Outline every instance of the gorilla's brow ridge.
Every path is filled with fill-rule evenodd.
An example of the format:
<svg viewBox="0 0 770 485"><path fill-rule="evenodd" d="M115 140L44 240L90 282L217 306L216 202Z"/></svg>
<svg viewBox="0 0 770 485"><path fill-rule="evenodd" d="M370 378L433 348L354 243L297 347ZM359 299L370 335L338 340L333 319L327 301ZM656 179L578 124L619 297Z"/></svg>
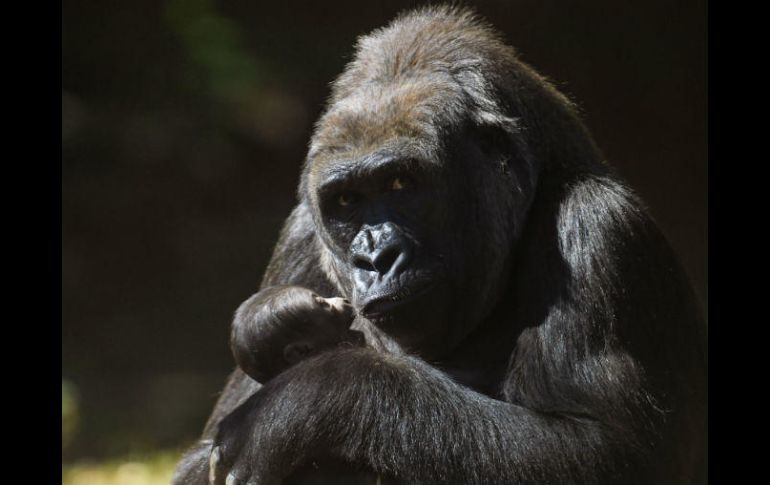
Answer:
<svg viewBox="0 0 770 485"><path fill-rule="evenodd" d="M431 164L421 158L409 156L387 155L378 155L356 160L351 160L344 162L339 162L330 166L323 171L319 185L320 192L324 192L331 188L358 180L375 177L382 174L395 173L403 170L412 174L432 169Z"/></svg>

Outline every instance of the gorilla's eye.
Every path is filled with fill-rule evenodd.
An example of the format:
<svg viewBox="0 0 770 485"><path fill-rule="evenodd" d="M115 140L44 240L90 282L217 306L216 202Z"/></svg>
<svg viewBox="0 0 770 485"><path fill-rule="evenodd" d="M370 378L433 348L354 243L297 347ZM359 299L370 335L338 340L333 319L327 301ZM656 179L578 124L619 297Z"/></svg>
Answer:
<svg viewBox="0 0 770 485"><path fill-rule="evenodd" d="M349 192L345 192L338 195L336 201L338 205L343 207L348 206L353 203L356 199L355 195Z"/></svg>
<svg viewBox="0 0 770 485"><path fill-rule="evenodd" d="M410 185L410 180L403 176L395 176L391 181L390 185L390 189L396 191L404 189Z"/></svg>

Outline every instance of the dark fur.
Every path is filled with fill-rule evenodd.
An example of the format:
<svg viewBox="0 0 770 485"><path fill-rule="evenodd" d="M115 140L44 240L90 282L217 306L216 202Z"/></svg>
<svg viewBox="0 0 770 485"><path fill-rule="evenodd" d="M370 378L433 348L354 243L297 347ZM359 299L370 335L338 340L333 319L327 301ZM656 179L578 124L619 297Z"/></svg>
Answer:
<svg viewBox="0 0 770 485"><path fill-rule="evenodd" d="M320 296L309 290L294 286L271 286L260 291L245 301L235 313L231 334L231 349L236 362L242 371L259 382L266 382L298 361L317 353L345 343L350 345L361 341L360 333L348 330L355 314L349 305L345 311L335 311L326 303L319 302Z"/></svg>
<svg viewBox="0 0 770 485"><path fill-rule="evenodd" d="M174 483L207 483L208 462L214 442L218 447L217 484L231 472L244 483L274 483L299 470L295 478L313 476L311 463L373 472L407 483L674 484L705 482L706 329L688 281L668 245L638 199L605 164L571 103L516 57L487 26L465 11L433 7L408 14L360 41L356 57L335 84L329 108L318 123L300 185L300 202L286 223L261 286L297 285L325 295L361 296L344 243L345 229L329 226L317 188L329 170L349 170L342 161L367 160L386 149L418 158L436 167L425 228L406 224L405 237L440 236L440 251L426 252L412 262L418 268L424 258L441 257L450 298L432 302L422 328L437 335L403 350L400 326L389 336L366 319L356 321L371 348L339 348L298 363L262 386L235 370L197 445L179 465Z"/></svg>

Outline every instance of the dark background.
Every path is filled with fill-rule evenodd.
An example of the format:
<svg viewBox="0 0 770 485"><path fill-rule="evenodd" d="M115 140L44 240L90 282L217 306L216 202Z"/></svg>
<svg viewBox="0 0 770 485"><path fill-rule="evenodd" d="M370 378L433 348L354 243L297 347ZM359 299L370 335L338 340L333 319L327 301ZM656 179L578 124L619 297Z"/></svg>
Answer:
<svg viewBox="0 0 770 485"><path fill-rule="evenodd" d="M351 57L355 38L387 23L399 10L423 2L393 1L276 2L187 0L64 0L62 31L62 252L63 458L103 457L160 447L180 447L198 434L233 363L228 348L229 322L235 307L256 289L282 222L294 203L298 174L314 121L321 111L330 83ZM524 0L468 2L499 29L524 59L579 103L588 125L608 159L643 197L684 263L706 308L707 278L706 8L703 1Z"/></svg>

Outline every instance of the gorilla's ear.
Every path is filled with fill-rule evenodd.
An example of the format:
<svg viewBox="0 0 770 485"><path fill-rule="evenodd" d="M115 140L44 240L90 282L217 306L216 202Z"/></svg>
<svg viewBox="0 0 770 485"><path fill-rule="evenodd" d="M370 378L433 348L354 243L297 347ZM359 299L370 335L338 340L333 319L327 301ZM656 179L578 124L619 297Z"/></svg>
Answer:
<svg viewBox="0 0 770 485"><path fill-rule="evenodd" d="M474 124L472 131L475 140L485 157L498 162L501 169L507 172L510 160L515 154L516 147L514 137L514 132L508 125L502 124L482 123L484 124Z"/></svg>
<svg viewBox="0 0 770 485"><path fill-rule="evenodd" d="M510 178L515 191L527 201L534 193L540 169L539 165L528 145L518 118L507 116L502 113L482 109L478 109L473 112L471 119L471 133L484 156L493 163L496 169L504 176Z"/></svg>
<svg viewBox="0 0 770 485"><path fill-rule="evenodd" d="M302 360L312 354L315 350L315 346L311 343L307 341L299 341L288 344L283 351L286 362L293 364Z"/></svg>

